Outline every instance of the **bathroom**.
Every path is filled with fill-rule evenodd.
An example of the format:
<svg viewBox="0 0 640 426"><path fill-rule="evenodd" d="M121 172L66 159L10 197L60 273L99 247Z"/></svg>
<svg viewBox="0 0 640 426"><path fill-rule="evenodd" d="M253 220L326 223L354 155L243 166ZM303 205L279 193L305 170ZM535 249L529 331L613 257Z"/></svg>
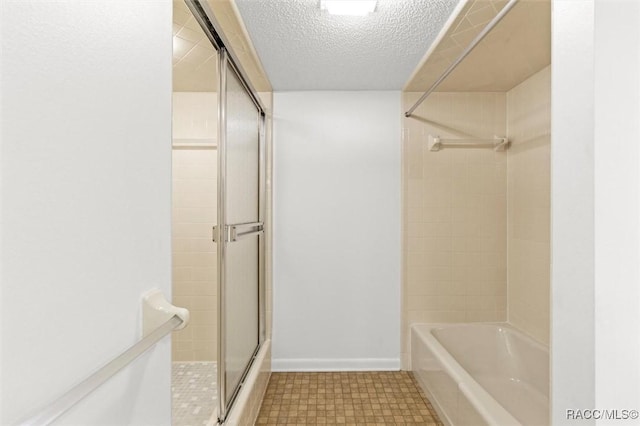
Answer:
<svg viewBox="0 0 640 426"><path fill-rule="evenodd" d="M305 423L358 423L357 413L374 422L392 424L399 413L365 412L378 396L360 397L372 388L411 387L428 409L421 424L571 424L569 410L611 409L638 410L640 376L638 329L638 153L639 73L640 7L632 1L519 0L467 55L462 51L511 1L381 1L365 16L334 16L313 0L268 4L249 0L98 3L30 1L2 3L2 304L0 424L16 424L44 407L59 406L60 396L147 335L147 306L139 299L155 287L178 309L158 301L187 327L169 333L94 391L65 409L57 424L207 424L267 424L269 418ZM481 377L474 377L469 361L484 359L485 342L504 341L515 352L528 343L521 365L536 357L535 375L506 372L536 388L521 412ZM281 386L295 388L300 396L321 385L358 389L349 406L310 413L311 402L274 413ZM207 394L197 396L186 389L195 378ZM482 368L507 355L490 353ZM462 352L447 344L462 340ZM441 75L435 90L420 100ZM381 31L362 30L367 22ZM455 325L473 323L465 332Z"/></svg>

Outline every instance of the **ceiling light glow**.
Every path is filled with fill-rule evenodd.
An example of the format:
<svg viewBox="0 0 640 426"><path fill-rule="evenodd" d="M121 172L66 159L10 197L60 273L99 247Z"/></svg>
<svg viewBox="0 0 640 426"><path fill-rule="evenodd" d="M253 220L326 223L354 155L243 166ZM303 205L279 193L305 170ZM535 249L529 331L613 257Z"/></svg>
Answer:
<svg viewBox="0 0 640 426"><path fill-rule="evenodd" d="M321 0L320 2L322 10L327 10L328 14L340 15L361 16L365 16L375 11L377 0Z"/></svg>

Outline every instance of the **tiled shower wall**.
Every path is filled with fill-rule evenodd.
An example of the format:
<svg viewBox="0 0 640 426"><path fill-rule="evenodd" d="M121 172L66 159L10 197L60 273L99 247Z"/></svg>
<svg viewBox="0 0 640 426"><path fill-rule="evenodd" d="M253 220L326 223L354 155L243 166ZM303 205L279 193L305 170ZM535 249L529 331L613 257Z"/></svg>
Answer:
<svg viewBox="0 0 640 426"><path fill-rule="evenodd" d="M216 222L217 204L217 151L209 147L173 148L173 190L172 195L173 213L172 234L173 252L173 304L190 309L191 323L183 330L174 332L172 343L173 361L215 361L217 353L217 264L216 245L211 241L212 227ZM216 93L174 93L174 144L185 143L215 143L217 124L217 112Z"/></svg>
<svg viewBox="0 0 640 426"><path fill-rule="evenodd" d="M403 268L403 366L407 366L409 324L419 322L505 321L507 317L507 153L485 148L446 148L436 153L427 148L429 134L447 138L489 138L506 135L506 93L434 93L416 110L412 117L404 119L403 158L404 263ZM405 110L419 97L420 93L404 93Z"/></svg>
<svg viewBox="0 0 640 426"><path fill-rule="evenodd" d="M217 309L217 266L216 244L212 242L211 231L216 219L216 180L216 151L211 149L173 149L173 301L175 305L187 308L191 314L191 323L185 329L174 333L173 344L173 361L216 361Z"/></svg>
<svg viewBox="0 0 640 426"><path fill-rule="evenodd" d="M549 340L550 316L549 300L550 294L550 115L551 76L550 67L546 67L507 93L507 121L509 137L512 143L508 153L508 291L509 321L542 342L548 344Z"/></svg>
<svg viewBox="0 0 640 426"><path fill-rule="evenodd" d="M416 111L411 118L404 118L403 157L404 262L403 269L403 366L408 367L407 353L410 323L426 322L509 321L541 342L548 344L550 321L549 297L550 273L550 67L546 67L507 93L434 93ZM490 149L450 148L434 153L428 150L429 134L447 138L490 138L494 135L510 137L511 147L507 152L497 153ZM410 107L421 93L404 93L405 108Z"/></svg>

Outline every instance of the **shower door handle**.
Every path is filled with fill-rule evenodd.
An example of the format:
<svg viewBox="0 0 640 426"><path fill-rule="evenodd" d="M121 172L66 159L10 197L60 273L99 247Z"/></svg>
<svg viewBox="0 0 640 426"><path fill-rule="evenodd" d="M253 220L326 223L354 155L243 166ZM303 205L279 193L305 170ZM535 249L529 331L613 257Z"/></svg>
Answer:
<svg viewBox="0 0 640 426"><path fill-rule="evenodd" d="M261 235L264 233L263 222L255 222L251 223L247 223L231 225L228 225L227 242L234 242L240 239L251 236L256 235Z"/></svg>
<svg viewBox="0 0 640 426"><path fill-rule="evenodd" d="M244 223L224 226L224 230L221 231L225 242L234 242L246 237L257 235L264 235L264 229L263 222L255 222L251 223ZM221 230L218 226L214 226L213 229L212 241L217 242Z"/></svg>

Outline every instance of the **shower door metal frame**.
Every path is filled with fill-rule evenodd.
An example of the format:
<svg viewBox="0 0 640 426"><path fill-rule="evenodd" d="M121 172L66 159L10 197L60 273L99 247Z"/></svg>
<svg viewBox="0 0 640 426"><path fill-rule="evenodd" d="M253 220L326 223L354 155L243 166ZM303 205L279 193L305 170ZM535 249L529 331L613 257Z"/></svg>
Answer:
<svg viewBox="0 0 640 426"><path fill-rule="evenodd" d="M225 340L227 331L224 316L227 308L224 303L225 289L226 234L220 225L225 223L226 215L225 208L226 186L226 163L225 159L227 139L226 129L227 111L226 104L227 72L233 72L256 107L257 111L257 127L259 138L259 180L258 221L264 224L266 219L266 161L265 108L235 54L229 49L230 45L207 2L198 0L184 0L214 47L218 52L218 73L219 77L218 108L218 213L217 221L219 225L214 228L213 237L217 244L218 258L218 301L218 360L217 377L218 395L218 423L224 422L264 341L266 336L266 309L265 294L266 260L265 255L266 229L258 237L258 344L242 375L238 386L228 398L225 377Z"/></svg>
<svg viewBox="0 0 640 426"><path fill-rule="evenodd" d="M252 356L241 377L237 388L232 390L227 388L225 366L227 325L225 320L227 307L224 302L226 293L226 244L232 241L226 225L226 207L227 185L226 177L227 121L227 73L231 72L235 74L256 107L256 128L258 132L259 142L258 222L255 224L265 224L266 172L265 113L258 99L251 91L242 75L230 57L225 47L219 49L219 78L218 115L218 223L216 240L218 247L218 396L219 422L222 423L225 419L243 385L247 374L265 338L265 239L264 231L258 235L258 334L257 339L258 343Z"/></svg>

